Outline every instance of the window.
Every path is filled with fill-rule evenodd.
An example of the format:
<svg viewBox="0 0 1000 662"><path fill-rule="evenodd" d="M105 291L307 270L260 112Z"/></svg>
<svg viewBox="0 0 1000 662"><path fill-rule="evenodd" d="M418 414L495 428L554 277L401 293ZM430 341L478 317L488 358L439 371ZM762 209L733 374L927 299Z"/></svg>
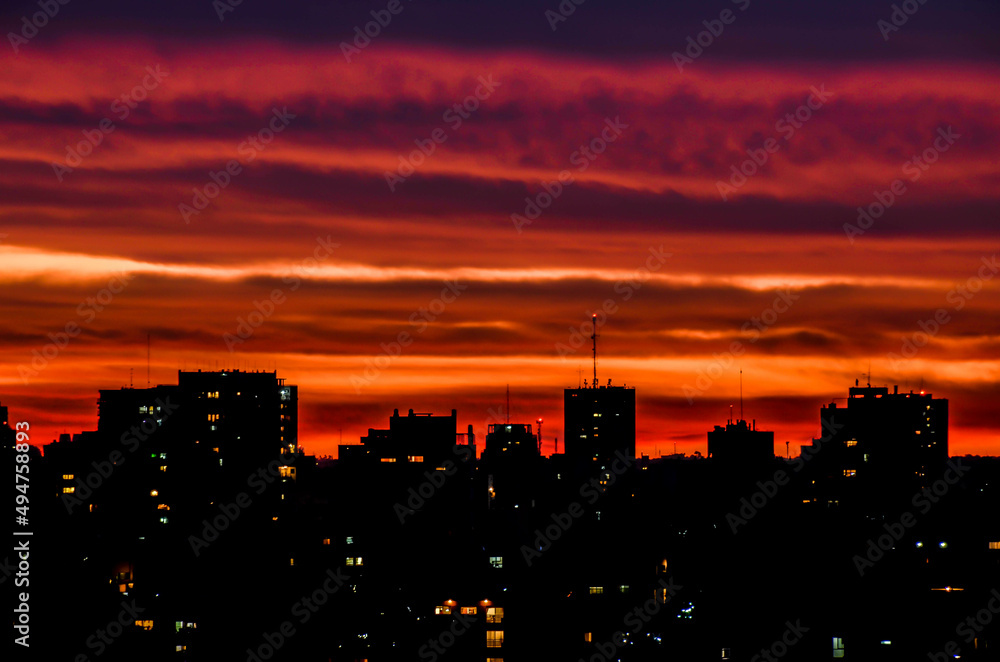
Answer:
<svg viewBox="0 0 1000 662"><path fill-rule="evenodd" d="M75 476L74 474L63 474L63 477L62 475L63 480L73 480Z"/></svg>
<svg viewBox="0 0 1000 662"><path fill-rule="evenodd" d="M159 520L161 524L168 524L169 520L168 517L160 517L160 519Z"/></svg>
<svg viewBox="0 0 1000 662"><path fill-rule="evenodd" d="M294 558L290 558L290 566L294 566L295 565Z"/></svg>
<svg viewBox="0 0 1000 662"><path fill-rule="evenodd" d="M591 595L599 595L604 593L604 589L603 586L592 586L588 588Z"/></svg>
<svg viewBox="0 0 1000 662"><path fill-rule="evenodd" d="M500 630L489 630L486 634L487 648L498 648L503 646L504 632Z"/></svg>
<svg viewBox="0 0 1000 662"><path fill-rule="evenodd" d="M157 509L160 510L164 510L169 511L171 507L167 504L158 504Z"/></svg>
<svg viewBox="0 0 1000 662"><path fill-rule="evenodd" d="M843 658L845 650L843 639L840 637L833 637L833 658Z"/></svg>
<svg viewBox="0 0 1000 662"><path fill-rule="evenodd" d="M620 585L618 590L622 593L627 593L629 590L629 585Z"/></svg>
<svg viewBox="0 0 1000 662"><path fill-rule="evenodd" d="M846 447L852 447L857 446L858 443L857 440L850 440L846 441Z"/></svg>
<svg viewBox="0 0 1000 662"><path fill-rule="evenodd" d="M208 414L207 419L210 422L214 422L219 420L220 416L219 414Z"/></svg>
<svg viewBox="0 0 1000 662"><path fill-rule="evenodd" d="M992 550L1000 550L1000 541L996 542L989 542L988 544L988 548Z"/></svg>
<svg viewBox="0 0 1000 662"><path fill-rule="evenodd" d="M153 490L149 493L151 497L155 497L159 495L159 493L157 490Z"/></svg>
<svg viewBox="0 0 1000 662"><path fill-rule="evenodd" d="M504 615L504 608L500 607L488 607L487 610L487 623L502 623Z"/></svg>
<svg viewBox="0 0 1000 662"><path fill-rule="evenodd" d="M724 648L722 649L721 658L723 660L730 660L731 658L731 652L729 648Z"/></svg>
<svg viewBox="0 0 1000 662"><path fill-rule="evenodd" d="M486 658L486 662L503 662L503 658L502 658L488 657L490 658Z"/></svg>
<svg viewBox="0 0 1000 662"><path fill-rule="evenodd" d="M346 560L346 566L363 566L363 557L348 557Z"/></svg>
<svg viewBox="0 0 1000 662"><path fill-rule="evenodd" d="M160 471L165 472L167 471L167 465L162 465L159 467Z"/></svg>
<svg viewBox="0 0 1000 662"><path fill-rule="evenodd" d="M323 545L326 546L330 546L331 544L331 539L329 538L324 538L322 542Z"/></svg>
<svg viewBox="0 0 1000 662"><path fill-rule="evenodd" d="M450 607L445 605L435 606L435 615L450 615L452 612Z"/></svg>
<svg viewBox="0 0 1000 662"><path fill-rule="evenodd" d="M478 611L477 607L464 607L460 609L462 615L477 615Z"/></svg>
<svg viewBox="0 0 1000 662"><path fill-rule="evenodd" d="M424 461L424 457L422 456L408 456L407 461L413 463L423 463Z"/></svg>
<svg viewBox="0 0 1000 662"><path fill-rule="evenodd" d="M63 487L61 491L65 494L71 494L75 493L75 487Z"/></svg>
<svg viewBox="0 0 1000 662"><path fill-rule="evenodd" d="M845 469L842 474L846 477L852 477L856 476L856 470L852 469Z"/></svg>
<svg viewBox="0 0 1000 662"><path fill-rule="evenodd" d="M152 630L154 626L154 620L136 620L135 623L135 627L140 628L147 631Z"/></svg>
<svg viewBox="0 0 1000 662"><path fill-rule="evenodd" d="M293 480L296 476L296 471L295 467L287 466L279 466L279 472L280 476L284 479L292 478Z"/></svg>
<svg viewBox="0 0 1000 662"><path fill-rule="evenodd" d="M186 645L176 645L175 650L177 652L184 652L188 649Z"/></svg>
<svg viewBox="0 0 1000 662"><path fill-rule="evenodd" d="M584 641L588 643L592 643L592 634L591 632L587 632L585 633L584 634Z"/></svg>
<svg viewBox="0 0 1000 662"><path fill-rule="evenodd" d="M353 536L347 536L346 539L346 544L348 544L349 545L354 543L354 541Z"/></svg>
<svg viewBox="0 0 1000 662"><path fill-rule="evenodd" d="M384 463L394 463L396 462L396 458L381 458L381 462Z"/></svg>
<svg viewBox="0 0 1000 662"><path fill-rule="evenodd" d="M491 565L496 568L503 568L503 556L490 556L489 559Z"/></svg>

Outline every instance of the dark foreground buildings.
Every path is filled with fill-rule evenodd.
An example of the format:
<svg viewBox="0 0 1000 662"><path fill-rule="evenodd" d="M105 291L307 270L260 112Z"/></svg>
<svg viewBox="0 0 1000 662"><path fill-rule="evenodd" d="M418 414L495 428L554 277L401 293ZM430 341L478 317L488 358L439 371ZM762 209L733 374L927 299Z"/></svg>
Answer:
<svg viewBox="0 0 1000 662"><path fill-rule="evenodd" d="M272 373L180 373L177 385L101 392L97 430L62 439L31 460L37 511L34 562L34 654L45 660L430 661L850 660L997 660L1000 599L990 592L1000 585L1000 469L995 458L948 458L947 402L921 394L897 394L881 388L852 389L846 403L820 409L821 435L796 458L774 457L773 434L739 420L708 432L710 456L635 457L635 390L611 387L567 390L567 453L542 457L531 423L515 422L459 431L456 416L394 411L387 429L371 429L358 445L342 446L339 461L317 462L297 446L297 392Z"/></svg>

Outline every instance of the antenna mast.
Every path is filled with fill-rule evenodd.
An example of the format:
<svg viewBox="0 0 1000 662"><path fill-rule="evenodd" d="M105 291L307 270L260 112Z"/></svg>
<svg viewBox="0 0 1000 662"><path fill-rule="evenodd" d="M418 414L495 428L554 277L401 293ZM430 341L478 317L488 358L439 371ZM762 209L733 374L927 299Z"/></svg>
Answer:
<svg viewBox="0 0 1000 662"><path fill-rule="evenodd" d="M506 424L510 424L510 395L509 384L507 385L506 404Z"/></svg>
<svg viewBox="0 0 1000 662"><path fill-rule="evenodd" d="M593 365L594 374L593 387L597 389L597 346L596 342L597 338L597 327L596 314L593 314L592 323L593 330L592 334L593 346L593 359L594 367Z"/></svg>
<svg viewBox="0 0 1000 662"><path fill-rule="evenodd" d="M743 399L742 372L742 368L740 371L740 393L741 415L741 420L746 420L744 419L743 404Z"/></svg>
<svg viewBox="0 0 1000 662"><path fill-rule="evenodd" d="M151 334L147 333L147 388L150 388L151 385L150 380L150 368L151 344L150 335Z"/></svg>

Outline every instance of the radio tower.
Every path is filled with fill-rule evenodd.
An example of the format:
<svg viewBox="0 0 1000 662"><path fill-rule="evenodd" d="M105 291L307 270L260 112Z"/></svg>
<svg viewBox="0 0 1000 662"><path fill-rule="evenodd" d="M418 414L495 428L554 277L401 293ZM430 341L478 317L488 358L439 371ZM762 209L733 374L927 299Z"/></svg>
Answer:
<svg viewBox="0 0 1000 662"><path fill-rule="evenodd" d="M597 388L598 383L597 378L597 346L596 342L598 335L596 332L597 328L596 314L594 314L592 321L593 333L592 331L593 351L593 388Z"/></svg>

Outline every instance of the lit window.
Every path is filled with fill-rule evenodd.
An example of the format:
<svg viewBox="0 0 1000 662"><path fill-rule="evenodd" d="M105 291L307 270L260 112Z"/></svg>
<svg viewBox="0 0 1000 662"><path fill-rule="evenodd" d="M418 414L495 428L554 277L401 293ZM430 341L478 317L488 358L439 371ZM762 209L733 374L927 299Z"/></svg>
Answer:
<svg viewBox="0 0 1000 662"><path fill-rule="evenodd" d="M504 615L504 608L500 607L488 607L487 610L487 623L502 623Z"/></svg>
<svg viewBox="0 0 1000 662"><path fill-rule="evenodd" d="M290 566L294 566L295 565L294 558L290 558Z"/></svg>
<svg viewBox="0 0 1000 662"><path fill-rule="evenodd" d="M396 458L381 458L381 462L384 463L394 463L396 462Z"/></svg>
<svg viewBox="0 0 1000 662"><path fill-rule="evenodd" d="M504 632L499 630L488 630L486 639L488 648L498 648L502 647L504 638Z"/></svg>
<svg viewBox="0 0 1000 662"><path fill-rule="evenodd" d="M279 469L279 473L282 478L295 478L296 474L295 468L290 466L280 466Z"/></svg>
<svg viewBox="0 0 1000 662"><path fill-rule="evenodd" d="M502 658L488 657L490 658L486 658L486 662L503 662L503 658Z"/></svg>
<svg viewBox="0 0 1000 662"><path fill-rule="evenodd" d="M159 493L157 490L153 490L150 492L150 496L155 497L159 495Z"/></svg>
<svg viewBox="0 0 1000 662"><path fill-rule="evenodd" d="M854 477L856 474L856 470L852 469L845 469L842 474L846 477Z"/></svg>
<svg viewBox="0 0 1000 662"><path fill-rule="evenodd" d="M833 637L833 658L843 658L845 650L843 639L840 637Z"/></svg>
<svg viewBox="0 0 1000 662"><path fill-rule="evenodd" d="M588 588L591 595L596 595L603 594L604 590L603 586L592 586Z"/></svg>
<svg viewBox="0 0 1000 662"><path fill-rule="evenodd" d="M989 542L988 544L988 548L992 550L1000 550L1000 541L996 542Z"/></svg>
<svg viewBox="0 0 1000 662"><path fill-rule="evenodd" d="M74 474L65 474L61 477L65 480L73 480L75 476Z"/></svg>
<svg viewBox="0 0 1000 662"><path fill-rule="evenodd" d="M61 491L65 494L71 494L75 493L75 487L63 487Z"/></svg>
<svg viewBox="0 0 1000 662"><path fill-rule="evenodd" d="M731 659L731 653L729 648L723 648L722 650L721 659L723 660L727 660Z"/></svg>
<svg viewBox="0 0 1000 662"><path fill-rule="evenodd" d="M363 557L346 557L346 565L351 567L356 566L363 566Z"/></svg>
<svg viewBox="0 0 1000 662"><path fill-rule="evenodd" d="M157 507L158 510L165 510L169 511L170 510L170 506L166 504L159 504Z"/></svg>
<svg viewBox="0 0 1000 662"><path fill-rule="evenodd" d="M592 642L592 634L591 632L587 632L585 633L584 634L584 641L588 643Z"/></svg>
<svg viewBox="0 0 1000 662"><path fill-rule="evenodd" d="M413 463L420 463L424 462L424 457L422 456L408 456L407 461Z"/></svg>
<svg viewBox="0 0 1000 662"><path fill-rule="evenodd" d="M479 612L477 607L464 607L460 609L462 615L475 615Z"/></svg>
<svg viewBox="0 0 1000 662"><path fill-rule="evenodd" d="M220 416L219 414L208 414L207 419L210 422L214 422L219 420Z"/></svg>
<svg viewBox="0 0 1000 662"><path fill-rule="evenodd" d="M176 645L175 650L177 652L184 652L188 649L186 645Z"/></svg>
<svg viewBox="0 0 1000 662"><path fill-rule="evenodd" d="M323 538L322 544L325 546L330 546L331 544L331 539L329 538L325 538L324 540Z"/></svg>
<svg viewBox="0 0 1000 662"><path fill-rule="evenodd" d="M618 590L622 593L627 593L629 590L629 585L620 585Z"/></svg>
<svg viewBox="0 0 1000 662"><path fill-rule="evenodd" d="M858 444L857 440L849 440L845 443L847 447L853 447L857 445Z"/></svg>
<svg viewBox="0 0 1000 662"><path fill-rule="evenodd" d="M445 605L435 606L435 615L450 615L452 612L450 607Z"/></svg>
<svg viewBox="0 0 1000 662"><path fill-rule="evenodd" d="M491 565L496 568L502 568L503 564L503 556L491 556L489 559Z"/></svg>
<svg viewBox="0 0 1000 662"><path fill-rule="evenodd" d="M160 520L159 520L161 524L168 524L169 520L168 517L161 517Z"/></svg>
<svg viewBox="0 0 1000 662"><path fill-rule="evenodd" d="M353 544L354 542L353 536L347 536L346 539L346 544Z"/></svg>
<svg viewBox="0 0 1000 662"><path fill-rule="evenodd" d="M167 465L161 465L160 467L160 471L165 472L167 471Z"/></svg>
<svg viewBox="0 0 1000 662"><path fill-rule="evenodd" d="M144 630L148 631L153 629L154 625L154 620L135 620L135 626Z"/></svg>

